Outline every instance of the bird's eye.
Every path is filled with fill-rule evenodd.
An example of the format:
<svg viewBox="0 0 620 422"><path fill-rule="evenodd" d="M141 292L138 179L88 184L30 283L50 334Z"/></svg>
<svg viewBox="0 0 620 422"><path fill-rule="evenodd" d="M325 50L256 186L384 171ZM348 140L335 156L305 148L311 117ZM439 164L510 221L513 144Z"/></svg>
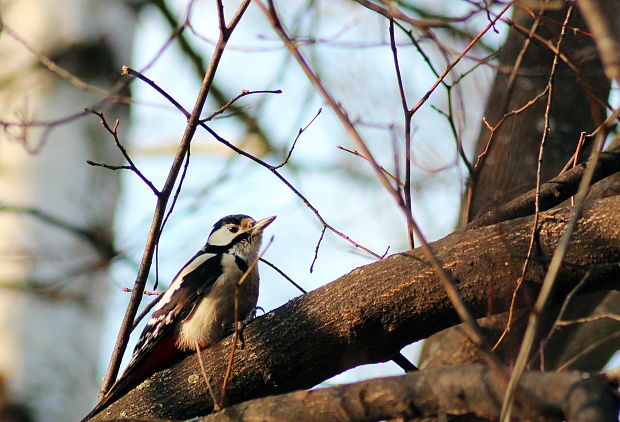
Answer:
<svg viewBox="0 0 620 422"><path fill-rule="evenodd" d="M228 229L231 233L235 233L238 232L239 228L236 226L232 226L228 227Z"/></svg>

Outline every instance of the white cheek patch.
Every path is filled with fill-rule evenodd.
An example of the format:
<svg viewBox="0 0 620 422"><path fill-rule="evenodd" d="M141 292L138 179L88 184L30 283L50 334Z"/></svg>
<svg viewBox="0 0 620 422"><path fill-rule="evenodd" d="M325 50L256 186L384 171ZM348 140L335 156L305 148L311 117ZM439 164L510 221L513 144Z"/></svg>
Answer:
<svg viewBox="0 0 620 422"><path fill-rule="evenodd" d="M215 246L223 246L227 245L235 238L238 233L233 233L228 230L229 225L225 225L214 232L209 236L208 240L208 244Z"/></svg>
<svg viewBox="0 0 620 422"><path fill-rule="evenodd" d="M192 260L180 271L162 297L156 306L154 307L153 312L158 311L168 303L169 303L173 295L182 285L183 277L189 273L193 271L199 266L209 259L215 256L215 254L210 253L206 253L199 256Z"/></svg>

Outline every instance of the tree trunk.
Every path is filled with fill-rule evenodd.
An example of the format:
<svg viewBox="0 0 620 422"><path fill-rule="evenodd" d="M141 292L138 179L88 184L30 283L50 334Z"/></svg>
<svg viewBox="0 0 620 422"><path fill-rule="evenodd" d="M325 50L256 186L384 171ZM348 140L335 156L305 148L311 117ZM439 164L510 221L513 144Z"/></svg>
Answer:
<svg viewBox="0 0 620 422"><path fill-rule="evenodd" d="M119 173L87 166L86 159L118 165L120 156L111 137L102 130L96 117L88 115L62 125L40 126L32 122L59 119L78 113L102 100L100 96L85 92L48 70L28 47L42 53L86 83L108 91L119 78L120 66L128 60L134 22L133 13L123 1L71 0L44 2L37 0L1 1L3 27L0 50L4 59L0 75L3 82L0 92L0 121L16 123L2 126L0 163L2 199L0 205L0 257L0 380L3 393L0 420L76 420L91 406L99 385L96 374L107 283L107 265L114 254L112 243L112 223L119 190ZM119 118L123 129L127 128L127 106L106 106L105 111L111 119ZM19 36L29 47L15 38Z"/></svg>
<svg viewBox="0 0 620 422"><path fill-rule="evenodd" d="M549 128L542 156L541 182L551 179L559 173L575 152L582 132L590 133L604 120L606 99L611 88L597 53L594 38L568 29L561 45L561 51L571 65L559 60L552 82L552 96L548 114ZM539 153L547 105L546 94L520 112L508 117L493 133L482 123L476 153L481 156L479 166L472 178L466 221L498 207L535 186ZM546 11L537 24L525 9L516 8L512 19L515 24L498 56L500 66L490 93L485 115L490 126L496 126L505 114L523 107L542 93L548 85L554 56L553 51L540 40L546 40L556 47L568 7L559 10ZM544 365L546 369L555 368L589 344L620 329L620 322L605 319L565 328L547 344ZM456 327L426 340L421 357L421 368L481 360L480 354ZM603 313L607 309L620 306L620 295L616 292L594 294L574 301L566 313L574 317ZM527 319L527 308L517 312L511 324L511 330L502 343L503 358L508 365L515 359ZM620 346L620 342L612 341L573 363L571 367L582 369L600 369ZM491 316L480 323L487 329L490 338L498 339L508 324L508 314ZM588 30L578 10L574 7L568 26ZM586 137L581 156L586 159L590 139ZM538 25L535 36L528 41L528 34L534 25ZM524 56L519 67L515 69L520 54ZM511 83L512 71L517 72Z"/></svg>

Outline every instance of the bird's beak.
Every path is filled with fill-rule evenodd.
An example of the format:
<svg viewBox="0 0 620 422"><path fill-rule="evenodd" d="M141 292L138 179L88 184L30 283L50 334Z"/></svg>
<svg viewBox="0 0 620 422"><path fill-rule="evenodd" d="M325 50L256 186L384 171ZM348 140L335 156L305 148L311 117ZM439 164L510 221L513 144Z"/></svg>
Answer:
<svg viewBox="0 0 620 422"><path fill-rule="evenodd" d="M264 229L276 219L276 216L271 216L258 221L257 221L252 229L252 234L257 234L261 233Z"/></svg>

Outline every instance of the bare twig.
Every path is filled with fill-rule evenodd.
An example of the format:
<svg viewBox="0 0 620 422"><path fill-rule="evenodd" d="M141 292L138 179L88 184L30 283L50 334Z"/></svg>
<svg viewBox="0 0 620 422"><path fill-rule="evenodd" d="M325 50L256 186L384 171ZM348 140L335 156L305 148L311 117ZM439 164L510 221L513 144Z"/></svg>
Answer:
<svg viewBox="0 0 620 422"><path fill-rule="evenodd" d="M218 141L236 153L253 161L270 171L298 197L302 200L307 207L313 212L324 228L328 229L340 237L362 250L378 259L382 259L382 256L365 247L331 225L325 220L319 212L298 189L293 186L287 179L278 172L277 166L271 165L257 157L239 148L220 136L204 122L197 123ZM137 77L146 82L167 99L180 111L188 118L189 114L182 106L160 87L154 82L138 72L132 69L127 68L127 72Z"/></svg>
<svg viewBox="0 0 620 422"><path fill-rule="evenodd" d="M561 365L557 367L556 371L559 372L564 371L574 363L574 362L587 355L591 352L597 349L607 342L620 338L620 331L616 331L611 334L600 339L595 342L590 344L570 359L565 362Z"/></svg>
<svg viewBox="0 0 620 422"><path fill-rule="evenodd" d="M221 388L219 404L220 409L224 407L227 386L229 381L232 369L234 358L241 329L239 317L239 287L243 284L254 269L257 264L273 242L274 237L272 235L269 241L262 251L250 264L235 286L234 309L234 332L231 349L227 366Z"/></svg>
<svg viewBox="0 0 620 422"><path fill-rule="evenodd" d="M566 326L576 324L581 324L596 321L602 319L610 319L615 320L620 322L620 314L605 313L603 314L598 314L586 317L578 318L571 320L561 320L557 322L557 326Z"/></svg>
<svg viewBox="0 0 620 422"><path fill-rule="evenodd" d="M200 344L196 339L195 342L195 349L199 363L200 369L208 391L210 395L214 405L214 411L217 412L222 409L221 402L217 400L214 389L212 387L211 383L208 378L204 363L202 358Z"/></svg>
<svg viewBox="0 0 620 422"><path fill-rule="evenodd" d="M140 323L150 312L153 308L159 301L163 295L159 295L149 303L135 318L131 329L132 331L135 330Z"/></svg>
<svg viewBox="0 0 620 422"><path fill-rule="evenodd" d="M548 84L542 91L522 106L518 108L505 113L495 125L491 125L485 117L482 118L483 122L490 132L486 145L483 151L478 156L474 168L480 168L490 149L495 134L502 126L509 117L519 114L535 104L547 94L548 90Z"/></svg>
<svg viewBox="0 0 620 422"><path fill-rule="evenodd" d="M101 392L105 394L112 384L117 376L121 360L124 353L146 282L152 261L155 246L158 242L161 231L161 225L166 211L166 207L197 126L210 88L213 82L215 73L231 33L236 26L252 0L244 0L238 8L228 27L220 31L220 35L199 92L193 111L189 117L185 132L180 142L166 181L157 198L157 203L139 271L137 275L132 294L119 332L111 359L103 384Z"/></svg>
<svg viewBox="0 0 620 422"><path fill-rule="evenodd" d="M201 119L201 123L213 120L214 118L223 113L237 101L241 98L249 95L256 94L264 94L268 93L275 94L280 94L283 92L280 90L256 90L252 91L248 90L244 90L239 94L233 98L223 105L217 110L204 119Z"/></svg>
<svg viewBox="0 0 620 422"><path fill-rule="evenodd" d="M570 238L570 234L565 241L564 250L559 253L564 235L554 254L552 262L559 254L560 258L550 282L546 277L533 310L532 310L520 350L516 360L515 367L508 384L502 406L500 422L509 422L513 402L520 377L525 368L538 326L539 317L550 294L552 286ZM558 61L559 54L555 54L550 71L547 86L547 101L544 114L544 126L538 154L535 191L535 211L527 254L514 292L505 333L509 330L510 326L515 297L524 279L532 254L537 233L539 229L538 225L540 217L540 189L542 182L542 163L545 144L549 130L549 119L553 89L553 82ZM559 52L566 32L566 27L573 11L572 4L568 9L556 47L556 51ZM579 188L585 191L592 177L596 162L592 168L585 170L591 174L587 185L583 186L585 175ZM550 265L547 276L552 273L552 266ZM565 233L572 231L570 224ZM545 290L545 282L549 283ZM574 215L578 214L577 207Z"/></svg>
<svg viewBox="0 0 620 422"><path fill-rule="evenodd" d="M315 115L305 127L299 129L297 134L284 160L280 164L273 167L274 169L278 169L282 167L287 164L290 158L298 140L303 132L307 130L310 126L318 117L322 111L320 107Z"/></svg>
<svg viewBox="0 0 620 422"><path fill-rule="evenodd" d="M413 18L405 14L403 11L392 5L386 7L377 4L369 0L354 0L361 5L382 15L391 20L396 19L408 23L417 28L423 31L428 31L428 28L435 27L444 27L448 24L444 21L436 21L424 20Z"/></svg>
<svg viewBox="0 0 620 422"><path fill-rule="evenodd" d="M391 18L389 25L389 29L390 43L394 64L397 79L400 98L405 121L405 129L404 133L405 147L405 177L403 191L404 200L402 201L401 208L406 218L407 226L408 241L410 249L415 248L414 237L412 209L411 188L411 120L413 115L409 111L398 59L398 55L394 32L394 22Z"/></svg>
<svg viewBox="0 0 620 422"><path fill-rule="evenodd" d="M406 185L401 181L397 178L397 177L393 175L382 166L380 166L380 167L384 173L394 181L399 187L403 188ZM360 153L356 150L349 149L339 145L337 145L336 148L345 151L361 158L367 161L367 157Z"/></svg>
<svg viewBox="0 0 620 422"><path fill-rule="evenodd" d="M128 169L134 172L152 191L157 197L160 193L150 180L144 176L144 175L137 167L120 141L118 135L118 127L120 122L117 118L115 122L114 127L110 127L102 112L98 112L94 110L88 109L85 110L99 117L101 125L112 135L115 142L115 144L129 165L130 166L113 166L87 161L88 165L99 166L114 170L121 169Z"/></svg>
<svg viewBox="0 0 620 422"><path fill-rule="evenodd" d="M293 41L285 31L279 19L272 0L268 0L269 8L257 0L256 5L260 8L270 21L275 30L296 60L310 81L339 119L349 134L368 158L376 175L381 182L392 195L398 204L403 204L403 199L399 192L393 189L387 177L382 171L363 140L338 102L336 102L325 88L306 61L304 57ZM459 294L454 281L446 271L426 240L415 220L411 219L410 223L414 233L421 243L421 248L433 269L438 276L459 316L470 329L473 339L494 366L499 367L499 361L489 353L490 347L474 317ZM456 64L491 26L486 27L468 46L455 62L450 65L425 97L427 99L430 94ZM423 103L425 99L410 111L412 115ZM500 13L499 17L512 5L511 1Z"/></svg>
<svg viewBox="0 0 620 422"><path fill-rule="evenodd" d="M326 228L324 226L321 232L321 234L315 248L314 257L311 264L310 269L311 274L313 271L314 266L318 257L318 253L322 240L323 240Z"/></svg>
<svg viewBox="0 0 620 422"><path fill-rule="evenodd" d="M512 6L513 2L511 0L493 19L486 27L475 36L457 58L449 64L433 85L426 93L410 111L413 115L428 99L437 87L450 72L479 40L484 34L490 30L500 17Z"/></svg>
<svg viewBox="0 0 620 422"><path fill-rule="evenodd" d="M137 71L127 66L122 66L122 75L130 75L136 77L146 83L158 92L172 104L180 111L184 114L186 118L189 118L191 114L179 103L170 95L153 81L140 72Z"/></svg>
<svg viewBox="0 0 620 422"><path fill-rule="evenodd" d="M278 267L267 260L261 256L260 261L266 264L276 271L277 272L288 281L295 287L303 294L305 294L308 292L304 289L281 270Z"/></svg>
<svg viewBox="0 0 620 422"><path fill-rule="evenodd" d="M610 103L599 97L593 94L593 90L591 82L584 76L582 71L578 65L562 51L558 51L556 47L552 41L547 39L536 33L531 33L532 39L549 50L552 54L557 55L568 68L573 72L582 88L590 100L600 105L610 111L614 111ZM507 18L502 17L501 20L523 34L529 37L530 31L522 26ZM571 28L567 27L567 30L575 31ZM591 34L583 34L587 36L591 36ZM546 19L543 15L541 19Z"/></svg>

